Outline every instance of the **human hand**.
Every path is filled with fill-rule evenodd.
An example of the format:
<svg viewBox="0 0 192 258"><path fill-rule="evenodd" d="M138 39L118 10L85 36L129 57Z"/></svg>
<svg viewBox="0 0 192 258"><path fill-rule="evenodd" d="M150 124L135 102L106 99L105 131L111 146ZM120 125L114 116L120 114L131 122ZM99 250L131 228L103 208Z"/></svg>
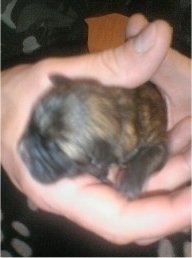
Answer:
<svg viewBox="0 0 192 258"><path fill-rule="evenodd" d="M157 21L149 26L146 20L141 16L136 16L130 19L127 33L128 37L136 35L146 26L146 38L141 34L140 38L133 38L119 48L101 53L69 58L52 58L33 65L22 65L2 72L2 163L13 183L27 196L42 209L65 216L84 227L111 241L119 244L133 242L150 242L169 234L183 229L190 224L190 193L188 188L182 190L130 202L126 200L110 187L103 185L95 178L88 175L74 179L64 179L52 185L42 185L33 180L20 158L17 149L18 142L26 126L31 111L36 101L50 86L48 75L55 72L71 77L89 77L97 79L106 84L117 84L128 87L134 87L151 78L155 83L161 87L167 101L169 113L169 129L189 115L188 107L185 108L180 116L175 116L176 104L172 105L172 96L167 100L169 85L177 86L178 81L184 81L185 89L182 100L178 98L178 103L187 104L189 95L187 89L188 83L185 74L178 73L179 65L176 74L167 82L165 73L170 66L169 61L177 55L181 58L180 54L172 50L168 53L171 37L171 30L165 22ZM169 174L159 179L155 176L149 182L147 190L175 190L175 185L173 181L171 185L165 185ZM168 162L164 169L173 173L177 169L186 175L186 181L188 180L189 170L187 166L187 159L183 159L176 167ZM176 128L170 136L175 136ZM173 148L175 141L171 140ZM180 78L175 79L176 75Z"/></svg>

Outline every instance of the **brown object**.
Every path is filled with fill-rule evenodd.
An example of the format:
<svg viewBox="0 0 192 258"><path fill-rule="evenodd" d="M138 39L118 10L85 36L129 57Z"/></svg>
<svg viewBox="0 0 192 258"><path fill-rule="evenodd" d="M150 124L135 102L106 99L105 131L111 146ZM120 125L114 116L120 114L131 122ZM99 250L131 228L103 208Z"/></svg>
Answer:
<svg viewBox="0 0 192 258"><path fill-rule="evenodd" d="M88 43L90 52L95 52L111 48L116 47L120 45L124 42L125 38L125 34L126 26L128 19L128 17L118 14L109 14L111 15L107 15L99 17L90 18L86 19L87 24L88 22L89 32Z"/></svg>

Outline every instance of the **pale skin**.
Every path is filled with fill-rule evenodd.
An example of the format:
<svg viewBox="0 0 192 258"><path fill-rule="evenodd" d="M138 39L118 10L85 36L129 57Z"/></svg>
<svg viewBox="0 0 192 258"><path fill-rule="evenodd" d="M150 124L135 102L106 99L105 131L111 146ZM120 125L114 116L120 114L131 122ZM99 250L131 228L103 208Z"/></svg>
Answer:
<svg viewBox="0 0 192 258"><path fill-rule="evenodd" d="M189 187L183 187L179 189L177 188L190 180L190 60L176 51L170 49L171 35L171 29L167 23L159 21L150 24L142 15L134 15L129 21L126 32L127 42L118 48L100 53L68 58L54 58L45 60L32 65L20 65L2 72L2 164L13 184L40 208L47 211L64 216L87 229L114 243L123 244L134 242L141 244L148 244L172 233L184 230L190 227L191 215L191 193ZM117 192L108 186L102 184L94 177L87 175L73 179L63 179L57 183L49 186L40 184L33 179L22 162L17 150L17 145L20 138L25 129L30 113L35 102L50 86L48 75L56 72L73 78L78 77L91 77L99 80L105 84L117 84L124 87L135 87L149 79L156 83L166 99L168 110L168 120L170 157L166 165L159 173L149 180L145 187L146 192L161 190L156 195L131 202L125 199Z"/></svg>

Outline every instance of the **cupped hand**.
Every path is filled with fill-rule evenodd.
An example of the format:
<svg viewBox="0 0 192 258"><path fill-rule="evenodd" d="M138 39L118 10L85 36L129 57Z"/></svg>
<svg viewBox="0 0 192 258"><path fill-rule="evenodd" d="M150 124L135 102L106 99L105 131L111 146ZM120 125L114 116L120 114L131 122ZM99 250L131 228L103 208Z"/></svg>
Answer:
<svg viewBox="0 0 192 258"><path fill-rule="evenodd" d="M190 223L190 191L188 187L177 190L178 186L188 181L190 177L189 162L189 155L187 151L190 136L187 130L190 126L187 118L190 114L189 87L190 82L189 63L188 59L175 51L169 49L171 38L171 28L164 21L157 21L149 24L143 16L135 15L129 21L127 32L127 42L118 48L100 53L68 58L54 58L45 60L32 65L20 65L2 72L2 164L13 183L40 208L50 212L65 216L82 226L92 231L106 239L115 243L122 244L131 242L148 243L169 234L185 229ZM167 102L169 116L170 142L171 155L169 161L161 172L150 180L146 186L146 191L153 190L163 190L164 193L130 202L108 186L102 184L95 178L89 175L84 176L73 179L63 179L52 185L43 185L33 180L20 158L17 149L18 142L24 131L34 104L41 95L51 87L48 77L50 73L59 73L73 78L80 77L88 77L96 79L107 85L112 84L130 88L135 87L150 79L158 85ZM175 140L178 136L185 139L184 143ZM180 174L179 179L175 181L174 172ZM179 66L181 60L186 69ZM181 177L182 172L185 179Z"/></svg>

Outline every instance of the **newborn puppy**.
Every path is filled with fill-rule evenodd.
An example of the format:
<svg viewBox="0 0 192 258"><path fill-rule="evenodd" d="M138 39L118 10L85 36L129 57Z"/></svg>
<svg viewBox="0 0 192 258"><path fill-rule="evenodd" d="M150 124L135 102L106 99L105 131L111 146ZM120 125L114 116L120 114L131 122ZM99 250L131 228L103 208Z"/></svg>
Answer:
<svg viewBox="0 0 192 258"><path fill-rule="evenodd" d="M117 87L105 87L95 81L87 80L71 80L59 75L53 75L49 77L53 86L38 102L33 111L27 128L19 144L19 151L23 160L33 177L43 183L52 183L63 177L73 177L85 173L90 173L104 182L107 182L110 167L114 164L118 165L119 169L115 182L113 182L114 187L130 200L140 196L144 184L151 174L162 168L165 163L167 157L166 132L167 119L165 102L154 85L149 82L136 89L124 89Z"/></svg>

